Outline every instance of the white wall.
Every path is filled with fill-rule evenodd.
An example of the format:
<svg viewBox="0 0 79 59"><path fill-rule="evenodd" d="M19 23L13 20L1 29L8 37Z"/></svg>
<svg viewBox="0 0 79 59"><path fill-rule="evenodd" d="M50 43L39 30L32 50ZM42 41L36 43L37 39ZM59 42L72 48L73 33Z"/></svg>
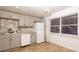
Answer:
<svg viewBox="0 0 79 59"><path fill-rule="evenodd" d="M72 50L79 51L79 21L78 21L78 35L68 35L68 34L61 34L59 33L58 35L57 33L52 33L52 32L50 32L50 20L52 18L62 17L63 16L71 15L75 13L78 13L79 14L79 7L71 7L58 12L56 13L51 15L50 17L46 18L46 39L48 42L54 43L67 48L72 49ZM79 15L78 15L78 18L79 18ZM79 19L78 20L79 20Z"/></svg>

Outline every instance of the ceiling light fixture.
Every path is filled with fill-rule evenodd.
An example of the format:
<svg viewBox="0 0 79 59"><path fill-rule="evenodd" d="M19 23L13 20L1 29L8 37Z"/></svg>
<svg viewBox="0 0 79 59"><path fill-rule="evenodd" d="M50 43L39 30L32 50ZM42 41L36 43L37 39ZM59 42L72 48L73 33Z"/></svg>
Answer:
<svg viewBox="0 0 79 59"><path fill-rule="evenodd" d="M15 7L17 12L19 13L19 9L20 10L19 6L17 6Z"/></svg>
<svg viewBox="0 0 79 59"><path fill-rule="evenodd" d="M51 13L51 9L47 9L46 11L45 9L45 15L46 17L51 15L52 11Z"/></svg>
<svg viewBox="0 0 79 59"><path fill-rule="evenodd" d="M17 9L20 7L16 6Z"/></svg>

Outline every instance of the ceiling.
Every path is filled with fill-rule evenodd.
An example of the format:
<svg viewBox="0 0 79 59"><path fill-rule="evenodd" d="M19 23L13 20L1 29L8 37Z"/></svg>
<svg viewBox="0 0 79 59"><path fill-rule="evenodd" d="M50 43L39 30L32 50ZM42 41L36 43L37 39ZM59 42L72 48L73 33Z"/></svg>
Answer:
<svg viewBox="0 0 79 59"><path fill-rule="evenodd" d="M44 17L47 11L50 10L54 13L69 7L70 6L0 6L0 11L5 11L19 14L31 16L38 17Z"/></svg>

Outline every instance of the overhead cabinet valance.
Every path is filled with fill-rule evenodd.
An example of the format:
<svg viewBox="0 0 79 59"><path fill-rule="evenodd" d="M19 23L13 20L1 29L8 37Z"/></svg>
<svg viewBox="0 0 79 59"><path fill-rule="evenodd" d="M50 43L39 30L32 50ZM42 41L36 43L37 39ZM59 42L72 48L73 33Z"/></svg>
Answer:
<svg viewBox="0 0 79 59"><path fill-rule="evenodd" d="M0 17L0 19L4 19L11 20L19 21L19 19L8 18L4 17Z"/></svg>

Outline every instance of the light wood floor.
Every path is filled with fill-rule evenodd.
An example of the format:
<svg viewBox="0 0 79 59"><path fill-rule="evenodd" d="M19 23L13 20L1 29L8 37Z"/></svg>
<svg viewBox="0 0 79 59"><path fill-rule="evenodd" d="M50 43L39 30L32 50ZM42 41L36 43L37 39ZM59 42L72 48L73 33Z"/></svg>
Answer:
<svg viewBox="0 0 79 59"><path fill-rule="evenodd" d="M38 44L32 44L24 47L13 49L12 49L7 52L74 52L74 51L60 46L58 45L46 42Z"/></svg>

